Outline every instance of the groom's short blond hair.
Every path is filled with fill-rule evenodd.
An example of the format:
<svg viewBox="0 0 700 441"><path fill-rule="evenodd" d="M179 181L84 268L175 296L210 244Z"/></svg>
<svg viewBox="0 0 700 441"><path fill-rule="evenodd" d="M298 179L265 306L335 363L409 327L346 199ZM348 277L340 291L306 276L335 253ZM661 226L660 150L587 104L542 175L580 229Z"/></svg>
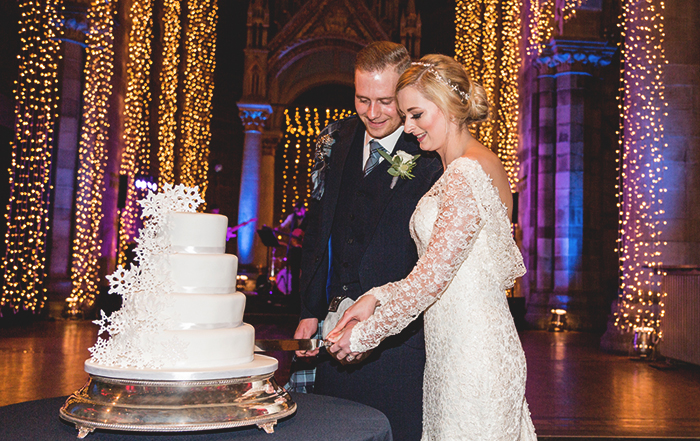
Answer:
<svg viewBox="0 0 700 441"><path fill-rule="evenodd" d="M380 72L390 67L394 67L399 74L403 73L411 64L411 59L406 48L402 45L388 41L377 41L369 44L360 51L356 56L355 67L355 71L374 72Z"/></svg>

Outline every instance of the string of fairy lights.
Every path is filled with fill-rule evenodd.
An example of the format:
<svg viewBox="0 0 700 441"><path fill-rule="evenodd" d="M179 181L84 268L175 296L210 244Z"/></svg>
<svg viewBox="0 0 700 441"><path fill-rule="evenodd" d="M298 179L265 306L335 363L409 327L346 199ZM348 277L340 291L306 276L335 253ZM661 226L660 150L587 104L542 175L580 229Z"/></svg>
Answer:
<svg viewBox="0 0 700 441"><path fill-rule="evenodd" d="M529 4L528 19L529 28L526 52L528 56L535 56L539 55L553 36L554 30L555 1L547 0L530 0Z"/></svg>
<svg viewBox="0 0 700 441"><path fill-rule="evenodd" d="M497 103L498 95L497 82L498 74L496 69L498 62L498 45L499 41L498 30L498 10L499 0L484 0L483 16L481 33L482 55L482 71L473 74L486 90L489 101L496 106L494 110L498 111ZM493 118L478 127L478 137L485 146L498 149L495 143L494 135L495 127L498 123L498 118Z"/></svg>
<svg viewBox="0 0 700 441"><path fill-rule="evenodd" d="M110 125L108 121L109 101L112 91L111 81L113 73L114 50L113 45L114 14L113 3L108 0L94 0L89 8L87 19L89 29L86 39L85 63L84 70L85 86L83 92L83 119L78 153L79 157L75 203L75 233L73 243L71 266L72 293L67 300L69 314L77 314L80 309L92 306L98 292L99 269L98 258L101 245L100 234L100 223L103 217L102 210L102 196L104 192L104 180L107 155L106 146Z"/></svg>
<svg viewBox="0 0 700 441"><path fill-rule="evenodd" d="M539 55L554 35L557 19L561 23L565 23L574 17L576 12L586 0L566 0L562 3L551 0L529 0L528 18L529 28L526 50L527 56L535 56ZM559 5L562 10L556 10Z"/></svg>
<svg viewBox="0 0 700 441"><path fill-rule="evenodd" d="M659 333L665 298L661 283L663 211L663 163L665 102L663 76L666 60L664 50L664 1L624 1L620 21L623 33L618 196L619 202L620 309L616 315L616 325L622 329L649 327ZM2 261L4 284L0 299L0 308L38 312L45 302L46 254L49 217L51 154L58 109L58 65L60 58L60 22L61 0L23 0L18 3L21 12L19 70L15 93L15 138L11 144L10 197L7 208L6 253ZM202 196L206 193L210 134L210 113L214 79L217 8L215 0L188 0L186 36L182 42L181 0L164 0L163 55L158 112L159 174L160 184L178 179L187 186L199 185ZM88 13L89 30L86 55L83 126L80 139L75 231L71 272L74 287L68 302L74 309L91 305L96 292L101 206L108 125L107 111L113 65L113 1L93 0ZM494 122L479 129L480 140L498 152L515 186L519 167L516 153L519 115L517 77L521 62L519 56L522 0L458 0L456 4L456 58L471 70L472 76L484 85L496 109ZM150 172L151 45L153 38L153 0L134 0L129 14L132 24L128 40L127 85L124 101L124 145L120 173L128 177L126 205L120 214L119 263L124 263L126 247L136 235L138 213L135 177ZM315 140L321 129L334 120L351 115L351 110L294 109L285 110L286 121L281 220L291 211L295 203L310 197L310 175ZM530 0L527 55L538 54L554 34L557 15L565 21L571 18L583 0L567 0L561 12L554 9L554 1ZM183 93L179 133L176 120L178 87ZM183 82L178 84L179 52L184 54Z"/></svg>
<svg viewBox="0 0 700 441"><path fill-rule="evenodd" d="M457 0L455 12L456 35L455 42L455 58L465 66L474 80L484 85L489 101L494 104L494 112L491 120L475 128L475 135L482 143L497 153L507 171L512 189L515 190L519 177L520 164L517 156L518 142L519 100L518 78L521 61L519 51L522 33L520 15L522 7L522 0Z"/></svg>
<svg viewBox="0 0 700 441"><path fill-rule="evenodd" d="M664 314L664 299L666 295L662 287L662 252L666 243L661 239L662 229L666 222L662 220L664 195L667 191L662 184L662 175L665 170L662 151L667 145L664 139L664 121L666 116L663 75L667 61L664 48L665 31L664 0L624 1L620 21L623 36L620 101L620 128L618 170L619 229L618 242L620 285L619 308L615 315L615 325L623 331L640 330L655 332L662 338L661 321Z"/></svg>
<svg viewBox="0 0 700 441"><path fill-rule="evenodd" d="M216 0L188 0L188 21L185 50L184 98L181 123L180 176L181 183L191 187L198 186L200 194L205 200L208 184L208 165L212 95L213 97L216 41L217 5ZM198 208L204 211L205 203Z"/></svg>
<svg viewBox="0 0 700 441"><path fill-rule="evenodd" d="M520 53L521 33L521 1L514 1L502 9L501 24L501 32L502 38L501 55L498 65L494 68L499 72L500 88L498 107L498 129L497 136L499 148L499 155L508 174L512 189L514 190L519 179L520 166L517 154L519 143L519 85L518 81L521 63Z"/></svg>
<svg viewBox="0 0 700 441"><path fill-rule="evenodd" d="M160 187L167 183L175 185L175 145L177 125L176 117L177 107L178 70L180 59L179 51L181 34L181 22L180 18L181 8L179 0L163 0L163 7L162 63L160 75L160 89L158 115L158 147L159 175L158 182Z"/></svg>
<svg viewBox="0 0 700 441"><path fill-rule="evenodd" d="M285 125L283 159L282 190L282 204L280 223L292 212L296 203L302 201L306 204L311 195L312 187L310 177L312 168L314 164L314 156L316 140L322 129L332 122L353 115L353 111L342 109L326 109L320 111L316 108L308 108L285 109Z"/></svg>
<svg viewBox="0 0 700 441"><path fill-rule="evenodd" d="M58 114L58 65L60 58L60 14L62 10L62 0L23 0L18 3L20 14L20 38L19 69L15 92L15 137L11 144L10 185L10 195L7 207L6 253L2 261L2 269L4 278L3 289L0 295L0 313L3 308L17 312L21 310L36 312L41 310L46 299L45 293L47 238L49 230L50 177L54 131Z"/></svg>
<svg viewBox="0 0 700 441"><path fill-rule="evenodd" d="M135 185L136 176L147 174L150 168L149 106L151 101L150 78L151 67L152 25L153 0L134 0L129 13L131 24L128 47L127 76L127 85L124 101L124 148L119 174L126 177L126 196L123 207L120 212L118 264L125 265L127 260L127 249L134 241L137 234L139 215L138 206L139 192Z"/></svg>

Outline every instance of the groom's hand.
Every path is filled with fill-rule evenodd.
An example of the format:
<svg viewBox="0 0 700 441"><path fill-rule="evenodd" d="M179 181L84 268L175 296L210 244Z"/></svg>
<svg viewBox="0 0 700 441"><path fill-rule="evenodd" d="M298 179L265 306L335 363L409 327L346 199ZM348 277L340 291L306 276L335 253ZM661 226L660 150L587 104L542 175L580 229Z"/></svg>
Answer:
<svg viewBox="0 0 700 441"><path fill-rule="evenodd" d="M318 331L318 319L314 318L309 318L300 320L299 324L294 334L294 339L309 339L313 337ZM311 351L295 351L296 355L300 357L310 357L315 356L319 353L318 349Z"/></svg>
<svg viewBox="0 0 700 441"><path fill-rule="evenodd" d="M351 306L347 309L337 324L335 328L328 333L327 338L334 342L338 339L337 335L350 323L354 321L358 322L363 321L370 317L374 312L377 306L377 301L374 295L368 294L360 298Z"/></svg>

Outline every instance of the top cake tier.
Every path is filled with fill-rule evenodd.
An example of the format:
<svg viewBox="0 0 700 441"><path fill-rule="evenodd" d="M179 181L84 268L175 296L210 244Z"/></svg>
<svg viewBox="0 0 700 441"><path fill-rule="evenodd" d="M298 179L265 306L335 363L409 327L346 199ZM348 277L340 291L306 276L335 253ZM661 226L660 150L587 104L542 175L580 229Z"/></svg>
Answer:
<svg viewBox="0 0 700 441"><path fill-rule="evenodd" d="M215 254L224 253L226 246L226 237L228 221L226 216L214 214L175 212L169 214L168 222L170 241L171 239L171 250L176 253Z"/></svg>

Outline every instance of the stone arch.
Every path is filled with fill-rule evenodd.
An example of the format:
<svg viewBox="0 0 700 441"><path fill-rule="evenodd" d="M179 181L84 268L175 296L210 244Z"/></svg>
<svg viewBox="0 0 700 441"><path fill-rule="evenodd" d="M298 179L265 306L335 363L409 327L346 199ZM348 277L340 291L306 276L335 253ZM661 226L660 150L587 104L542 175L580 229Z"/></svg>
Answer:
<svg viewBox="0 0 700 441"><path fill-rule="evenodd" d="M306 91L321 85L336 84L354 87L354 62L357 52L363 47L365 43L338 40L309 41L302 44L286 53L270 66L268 73L268 96L274 110L270 126L270 130L282 130L284 123L284 109L293 103L296 98Z"/></svg>
<svg viewBox="0 0 700 441"><path fill-rule="evenodd" d="M273 225L275 166L275 156L280 147L285 123L285 109L291 106L295 99L307 91L321 85L335 84L354 87L354 63L356 55L367 43L377 40L388 40L389 36L362 2L350 0L310 0L299 8L293 18L282 27L264 48L254 48L251 39L252 23L249 22L249 39L245 62L248 67L257 63L262 69L263 96L244 95L239 103L239 109L264 107L269 110L262 121L263 132L246 131L244 146L244 159L248 156L260 158L259 166L243 167L241 181L249 180L265 184L252 190L258 196L255 211L258 225ZM266 250L252 234L244 240L249 245L256 240L254 256L247 255L240 261L244 264L254 263L260 267L265 264ZM239 234L239 252L242 239ZM239 205L239 220L241 215L241 209Z"/></svg>

